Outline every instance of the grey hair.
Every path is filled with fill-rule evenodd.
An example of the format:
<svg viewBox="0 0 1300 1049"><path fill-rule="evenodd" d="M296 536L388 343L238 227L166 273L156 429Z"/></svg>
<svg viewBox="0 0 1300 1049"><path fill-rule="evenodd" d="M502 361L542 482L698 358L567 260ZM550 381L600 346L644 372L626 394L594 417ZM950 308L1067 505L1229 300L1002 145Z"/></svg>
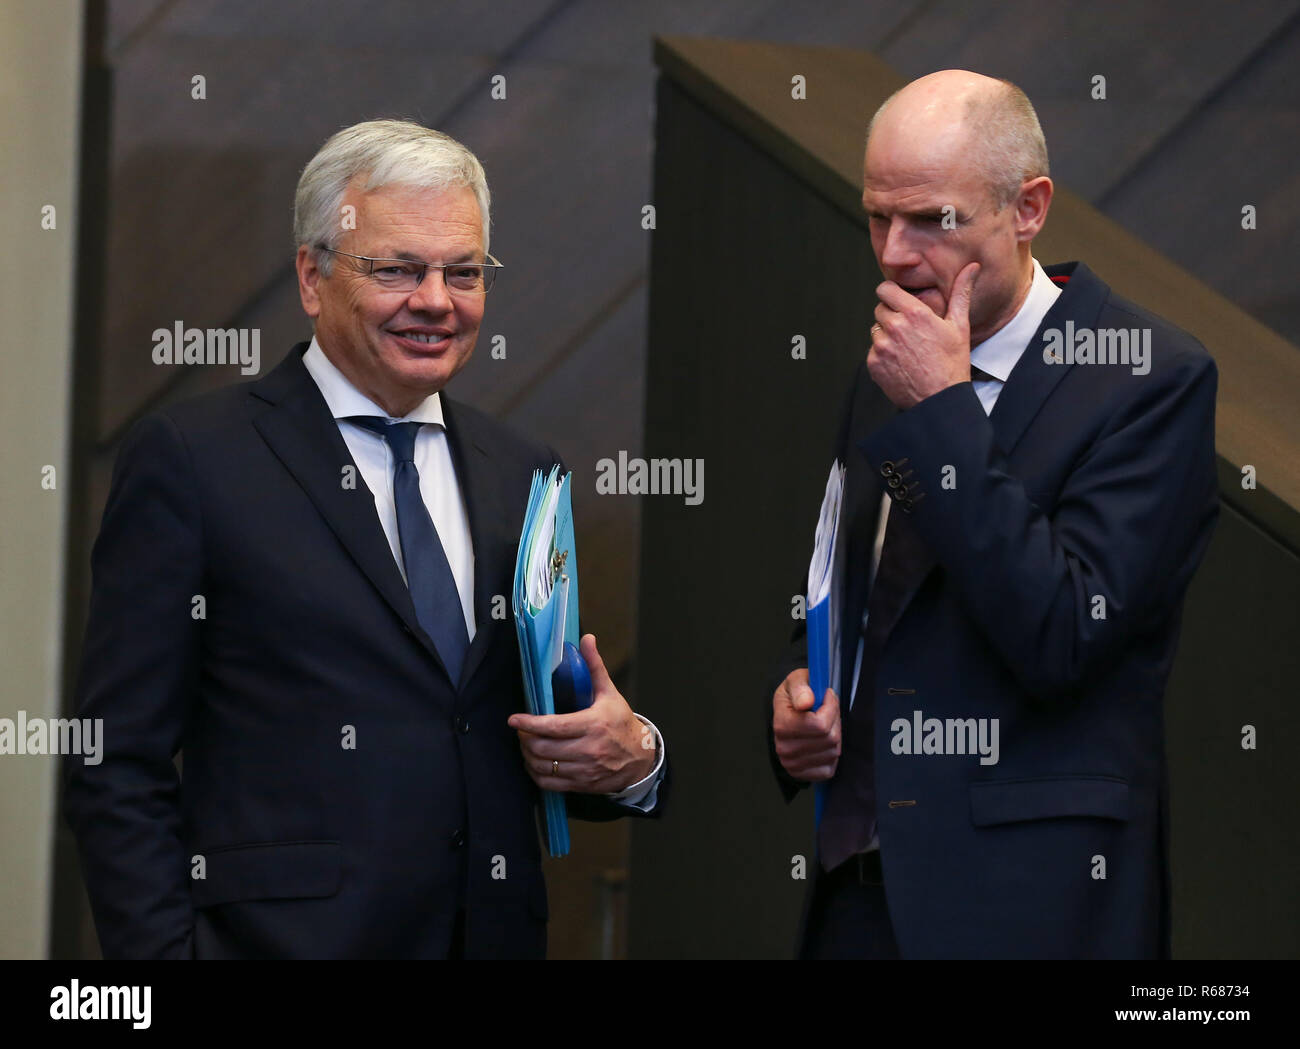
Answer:
<svg viewBox="0 0 1300 1049"><path fill-rule="evenodd" d="M963 118L971 143L971 159L981 172L996 208L999 212L1015 200L1025 180L1050 175L1046 142L1034 107L1023 91L1011 81L998 79L999 88L973 94L967 98ZM868 142L876 121L897 95L897 91L879 107L869 123L867 133Z"/></svg>
<svg viewBox="0 0 1300 1049"><path fill-rule="evenodd" d="M306 245L317 254L321 271L328 277L334 256L316 249L321 244L334 248L345 230L340 217L345 189L354 178L365 176L360 188L366 191L394 184L431 189L469 187L475 194L481 215L484 253L489 248L490 196L482 164L468 148L446 134L407 120L385 119L362 122L343 129L331 136L303 169L295 195L293 232L296 246Z"/></svg>

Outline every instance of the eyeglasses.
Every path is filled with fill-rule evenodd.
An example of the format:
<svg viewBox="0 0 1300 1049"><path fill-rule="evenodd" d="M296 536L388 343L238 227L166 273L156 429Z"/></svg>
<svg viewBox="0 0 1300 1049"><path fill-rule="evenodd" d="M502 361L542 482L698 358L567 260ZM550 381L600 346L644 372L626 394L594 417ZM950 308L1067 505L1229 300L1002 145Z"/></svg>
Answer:
<svg viewBox="0 0 1300 1049"><path fill-rule="evenodd" d="M442 270L444 283L449 292L463 294L486 294L494 284L497 271L504 266L488 253L486 263L462 262L438 265L414 260L367 257L339 251L320 244L319 249L358 260L369 264L365 272L384 290L409 293L419 287L429 269Z"/></svg>

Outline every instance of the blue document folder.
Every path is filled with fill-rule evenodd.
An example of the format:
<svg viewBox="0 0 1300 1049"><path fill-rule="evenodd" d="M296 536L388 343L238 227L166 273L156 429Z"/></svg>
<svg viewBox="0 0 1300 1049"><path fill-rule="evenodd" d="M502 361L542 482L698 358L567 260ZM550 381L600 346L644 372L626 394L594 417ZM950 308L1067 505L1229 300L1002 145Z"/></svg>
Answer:
<svg viewBox="0 0 1300 1049"><path fill-rule="evenodd" d="M813 556L810 562L806 600L806 633L808 657L809 683L814 696L814 710L821 708L827 689L833 689L840 697L840 620L842 593L844 544L839 541L839 521L844 487L845 469L837 460L833 464L828 479L816 530ZM815 819L819 825L825 801L825 784L818 784L815 790Z"/></svg>
<svg viewBox="0 0 1300 1049"><path fill-rule="evenodd" d="M579 595L571 497L571 473L560 477L558 465L545 478L539 470L534 472L517 558L512 599L529 714L543 715L557 714L552 675L559 669L562 675L571 674L579 636ZM556 857L567 855L570 847L565 800L561 793L542 791L549 855ZM565 694L582 691L566 678ZM566 653L566 644L574 647Z"/></svg>

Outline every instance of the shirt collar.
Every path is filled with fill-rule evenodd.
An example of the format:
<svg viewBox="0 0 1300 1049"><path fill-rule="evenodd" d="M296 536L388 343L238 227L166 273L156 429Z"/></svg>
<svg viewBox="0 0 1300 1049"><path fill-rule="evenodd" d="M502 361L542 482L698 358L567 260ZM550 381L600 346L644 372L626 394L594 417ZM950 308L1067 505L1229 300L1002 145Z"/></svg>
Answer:
<svg viewBox="0 0 1300 1049"><path fill-rule="evenodd" d="M303 356L303 363L318 386L335 420L352 416L367 415L391 419L387 412L358 390L327 356L313 335L310 346ZM435 391L401 420L436 424L446 429L439 393Z"/></svg>
<svg viewBox="0 0 1300 1049"><path fill-rule="evenodd" d="M1000 381L1005 382L1061 291L1046 274L1035 257L1031 287L1019 311L1009 322L987 339L971 350L971 364Z"/></svg>

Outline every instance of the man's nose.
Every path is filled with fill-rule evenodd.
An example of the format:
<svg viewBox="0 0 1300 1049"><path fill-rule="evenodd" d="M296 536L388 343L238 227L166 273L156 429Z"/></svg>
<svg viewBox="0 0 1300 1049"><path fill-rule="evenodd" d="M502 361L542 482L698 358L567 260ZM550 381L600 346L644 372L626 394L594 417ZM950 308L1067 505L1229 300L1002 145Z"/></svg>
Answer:
<svg viewBox="0 0 1300 1049"><path fill-rule="evenodd" d="M919 256L911 243L905 224L895 217L891 222L885 238L879 261L882 266L893 268L901 268L913 265L920 261Z"/></svg>
<svg viewBox="0 0 1300 1049"><path fill-rule="evenodd" d="M408 300L410 308L435 313L446 313L454 310L454 302L445 282L444 269L429 266L423 278Z"/></svg>

